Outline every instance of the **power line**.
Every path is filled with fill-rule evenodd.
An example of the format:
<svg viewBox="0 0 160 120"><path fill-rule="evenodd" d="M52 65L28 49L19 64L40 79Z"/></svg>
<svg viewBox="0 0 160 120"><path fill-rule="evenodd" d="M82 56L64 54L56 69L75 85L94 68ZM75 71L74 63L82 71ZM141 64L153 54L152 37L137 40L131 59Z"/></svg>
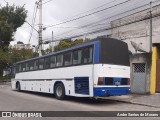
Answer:
<svg viewBox="0 0 160 120"><path fill-rule="evenodd" d="M104 19L100 20L99 19L99 23L101 21L106 21L108 18L108 20L112 18L117 17L121 15L125 13L128 13L132 11L137 10L141 8L143 8L149 5L149 3L142 5L138 7L125 11L119 14L114 15ZM98 25L92 26L96 23L98 22L95 22L90 24L84 25L79 27L78 29L87 28L85 27L93 26L94 27ZM75 30L71 30L71 31L63 33L57 36L61 36L70 32L74 31ZM143 11L148 9L149 8L145 9L144 9L140 11L139 11L135 13L139 13ZM158 0L153 1L154 4L160 1ZM133 12L132 14L128 14L130 15L134 14ZM128 16L127 14L126 16L122 16L124 17ZM158 4L154 5L157 6L157 5ZM121 18L122 18L122 17L121 16ZM117 18L117 19L118 19L119 18Z"/></svg>
<svg viewBox="0 0 160 120"><path fill-rule="evenodd" d="M71 18L67 18L62 21L73 18L78 16L89 12L95 10L99 8L101 8L114 2L118 0L114 0L109 2L108 2L99 6L86 11L75 15L70 17ZM47 25L46 27L49 26L51 25Z"/></svg>
<svg viewBox="0 0 160 120"><path fill-rule="evenodd" d="M27 21L21 16L19 14L15 13L16 14L23 20L30 26L37 32L40 32L36 29Z"/></svg>
<svg viewBox="0 0 160 120"><path fill-rule="evenodd" d="M9 3L5 0L2 1L6 2L7 4Z"/></svg>
<svg viewBox="0 0 160 120"><path fill-rule="evenodd" d="M54 0L49 0L47 1L41 4L43 4L43 5L48 3Z"/></svg>
<svg viewBox="0 0 160 120"><path fill-rule="evenodd" d="M94 14L104 11L108 9L110 9L118 6L126 3L132 0L127 0L125 1L112 6L99 10L85 15L81 16L80 17L69 20L59 23L52 25L51 25L47 27L45 28L47 28L59 25L71 22L77 20L81 19L85 17L87 17Z"/></svg>
<svg viewBox="0 0 160 120"><path fill-rule="evenodd" d="M37 3L35 3L33 15L32 22L32 26L34 27L36 17L37 11L38 6ZM31 31L29 39L29 44L32 37L33 32L33 28L31 28Z"/></svg>
<svg viewBox="0 0 160 120"><path fill-rule="evenodd" d="M122 14L130 12L135 10L149 5L148 2L147 4L134 8L121 13L108 17L104 19L97 21L99 22L108 20L115 17L122 15ZM94 27L99 25L103 25L101 24L99 24L93 25L98 22L94 22L95 23L92 23L78 27L78 29L80 29L88 27ZM67 34L65 33L59 35L57 36L62 36L63 34ZM74 31L72 30L68 32L67 33ZM139 12L141 12L140 10ZM138 12L137 11L137 13L138 13Z"/></svg>
<svg viewBox="0 0 160 120"><path fill-rule="evenodd" d="M85 35L83 34L88 35L90 35L102 32L114 29L120 27L126 26L131 24L143 21L150 19L150 16L148 16L142 19L137 20L130 22L120 25L119 25L112 27L105 28L98 30L93 31L91 32L83 33L70 37L63 38L55 40L54 42L57 41L61 41L63 39L71 39L79 37ZM160 16L160 12L159 14L156 14L151 17L154 18L155 18ZM53 41L49 41L45 40L48 42L52 42Z"/></svg>
<svg viewBox="0 0 160 120"><path fill-rule="evenodd" d="M138 11L138 9L146 8L144 7L147 5L142 6L132 9L130 8L134 8L132 7L135 6L137 3L138 6L145 3L143 2L145 1L140 0L142 1L136 1L136 4L134 3L135 4L130 3L130 7L126 6L128 7L121 7L121 9L119 10L117 9L116 8L117 12L121 11L121 14L118 14L110 17L110 16L108 18L104 17L106 18L103 17L102 19L95 22L90 23L86 25L80 26L78 27L76 31L75 30L75 29L61 33L62 34L58 34L58 36L64 36L64 35L69 33L72 32L76 32L80 30L80 29L87 28L92 28L98 26L98 24L96 23L103 21L104 23L104 20L106 24L107 20L109 23L109 19L113 18L112 19L115 17L116 20L118 17L125 16L122 14L126 13L129 14L130 12L134 10L137 11ZM112 14L113 14L113 12L111 13L111 10L110 10L110 14ZM109 12L109 11L107 11L107 15ZM96 20L94 18L91 20ZM130 9L131 9L132 10L127 10ZM86 19L85 22L86 24ZM148 3L147 4L148 6ZM97 25L94 25L95 24Z"/></svg>

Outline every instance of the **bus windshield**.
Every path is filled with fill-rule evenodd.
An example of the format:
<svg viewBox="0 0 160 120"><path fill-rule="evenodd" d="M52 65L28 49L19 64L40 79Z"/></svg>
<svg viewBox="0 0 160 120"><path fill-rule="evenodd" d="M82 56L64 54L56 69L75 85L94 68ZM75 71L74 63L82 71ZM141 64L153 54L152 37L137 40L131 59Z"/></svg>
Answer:
<svg viewBox="0 0 160 120"><path fill-rule="evenodd" d="M118 41L114 39L110 40L103 40L101 43L101 47L100 54L101 52L100 56L100 60L102 64L106 64L121 65L127 66L131 65L129 63L129 56L128 47L127 43L120 41Z"/></svg>

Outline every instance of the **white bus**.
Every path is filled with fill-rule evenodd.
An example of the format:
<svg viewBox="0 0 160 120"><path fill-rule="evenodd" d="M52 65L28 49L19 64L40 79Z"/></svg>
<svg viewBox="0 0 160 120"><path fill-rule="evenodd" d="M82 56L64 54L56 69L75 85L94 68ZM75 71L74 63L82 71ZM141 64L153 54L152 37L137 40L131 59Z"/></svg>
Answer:
<svg viewBox="0 0 160 120"><path fill-rule="evenodd" d="M15 78L11 80L12 89L15 89L19 91L31 91L47 93L55 94L57 99L63 99L67 96L86 97L103 97L121 95L125 95L130 93L130 75L129 58L128 47L126 43L119 40L114 39L110 38L102 38L84 43L70 48L39 57L19 62L15 64L16 70Z"/></svg>

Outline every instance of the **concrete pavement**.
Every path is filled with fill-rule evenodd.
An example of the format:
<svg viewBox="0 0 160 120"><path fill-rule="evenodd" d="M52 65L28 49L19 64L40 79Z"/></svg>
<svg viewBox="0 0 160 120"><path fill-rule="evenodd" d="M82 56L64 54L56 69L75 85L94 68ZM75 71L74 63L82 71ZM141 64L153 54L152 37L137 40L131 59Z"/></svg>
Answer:
<svg viewBox="0 0 160 120"><path fill-rule="evenodd" d="M160 93L157 93L153 95L137 95L133 94L124 96L116 96L105 98L106 99L113 100L117 101L130 103L135 104L148 106L160 108Z"/></svg>
<svg viewBox="0 0 160 120"><path fill-rule="evenodd" d="M106 97L105 99L104 97L101 99L104 99L116 101L129 103L134 104L148 106L160 108L160 93L157 93L153 95L138 95L134 94L119 96ZM1 83L0 88L4 89L2 88L5 87L5 88L10 86L10 82L5 82L7 83L3 83L3 86Z"/></svg>
<svg viewBox="0 0 160 120"><path fill-rule="evenodd" d="M131 104L123 102L119 102L115 101L115 97L114 100L111 96L107 98L112 100L98 100L96 101L84 98L81 98L71 97L66 100L62 101L58 100L50 94L37 93L31 92L19 92L11 90L11 86L9 85L0 85L0 110L3 111L53 111L160 111L160 108L153 107L134 104ZM126 117L113 117L115 118L107 117L100 117L102 118L96 117L86 117L88 118L80 117L58 117L50 118L46 117L48 118L37 118L37 120L53 120L51 119L60 120L82 120L86 119L89 120L95 120L99 119L104 120L141 120L146 119L144 120L149 120L152 118L140 117L141 118L133 117L132 118ZM125 100L129 100L133 99L131 97L135 98L139 98L140 96L120 96L116 99L118 99ZM12 118L12 120L20 120L23 118ZM0 118L0 120L9 120L9 118ZM159 120L159 118L155 116L154 120ZM31 118L27 118L28 120L33 119Z"/></svg>
<svg viewBox="0 0 160 120"><path fill-rule="evenodd" d="M160 109L160 108L158 108L146 106L131 104L120 102L119 102L112 100L101 100L93 101L89 99L85 98L82 98L70 97L66 100L62 101L58 100L51 94L47 94L30 92L19 92L11 90L11 86L7 85L0 85L0 109L4 111L34 111L38 110L43 111L143 111L147 110L148 111L159 111Z"/></svg>

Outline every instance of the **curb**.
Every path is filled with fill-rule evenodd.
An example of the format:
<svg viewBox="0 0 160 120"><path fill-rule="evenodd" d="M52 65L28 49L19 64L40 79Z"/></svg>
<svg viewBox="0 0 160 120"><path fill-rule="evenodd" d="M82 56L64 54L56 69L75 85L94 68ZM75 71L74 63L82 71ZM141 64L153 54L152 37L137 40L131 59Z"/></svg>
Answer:
<svg viewBox="0 0 160 120"><path fill-rule="evenodd" d="M158 106L146 104L136 102L126 101L121 100L109 99L105 99L99 98L102 100L107 100L120 102L125 103L139 105L151 107L160 108L160 106Z"/></svg>
<svg viewBox="0 0 160 120"><path fill-rule="evenodd" d="M158 106L147 104L135 102L131 102L131 104L135 104L140 105L151 107L158 108L160 108L160 106Z"/></svg>
<svg viewBox="0 0 160 120"><path fill-rule="evenodd" d="M11 85L11 82L0 82L0 85Z"/></svg>

